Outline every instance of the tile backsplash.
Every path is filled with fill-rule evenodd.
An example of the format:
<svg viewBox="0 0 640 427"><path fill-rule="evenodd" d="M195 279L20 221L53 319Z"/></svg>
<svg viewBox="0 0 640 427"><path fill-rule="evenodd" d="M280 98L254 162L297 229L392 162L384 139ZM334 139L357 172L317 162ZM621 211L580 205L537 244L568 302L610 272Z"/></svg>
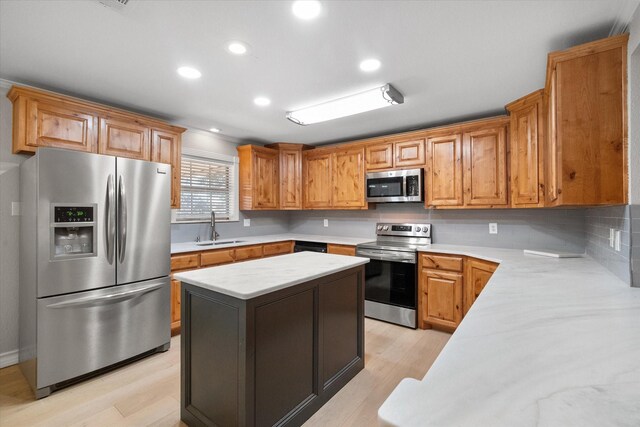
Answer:
<svg viewBox="0 0 640 427"><path fill-rule="evenodd" d="M630 248L631 264L631 284L635 287L640 287L640 205L629 205L630 221L630 232L631 244Z"/></svg>
<svg viewBox="0 0 640 427"><path fill-rule="evenodd" d="M608 207L589 208L585 210L585 227L587 243L586 246L587 253L627 283L631 283L631 269L630 265L631 253L631 229L630 206L612 206ZM616 251L610 244L609 238L610 234L610 229L620 230L621 242L620 251Z"/></svg>

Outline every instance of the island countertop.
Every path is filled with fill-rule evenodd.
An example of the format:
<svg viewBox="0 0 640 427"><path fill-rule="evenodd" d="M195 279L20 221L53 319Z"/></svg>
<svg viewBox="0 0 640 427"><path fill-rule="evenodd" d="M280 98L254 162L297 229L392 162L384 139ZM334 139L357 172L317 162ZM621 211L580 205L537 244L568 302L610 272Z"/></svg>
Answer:
<svg viewBox="0 0 640 427"><path fill-rule="evenodd" d="M181 281L240 299L246 300L311 280L368 263L368 258L310 252L296 253L207 268L174 274L174 278Z"/></svg>
<svg viewBox="0 0 640 427"><path fill-rule="evenodd" d="M380 425L388 426L567 426L640 425L640 290L623 282L590 257L559 259L524 254L522 250L473 247L433 244L418 251L466 255L500 263L496 271L422 381L407 378L401 381L379 410Z"/></svg>

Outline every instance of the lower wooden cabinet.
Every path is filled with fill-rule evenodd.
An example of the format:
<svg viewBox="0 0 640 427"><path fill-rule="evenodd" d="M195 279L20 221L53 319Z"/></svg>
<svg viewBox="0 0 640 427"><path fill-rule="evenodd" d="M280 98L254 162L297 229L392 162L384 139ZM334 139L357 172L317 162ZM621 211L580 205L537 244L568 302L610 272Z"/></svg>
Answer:
<svg viewBox="0 0 640 427"><path fill-rule="evenodd" d="M356 250L355 246L347 245L328 244L327 247L327 252L331 254L346 255L351 256L355 256L356 252Z"/></svg>
<svg viewBox="0 0 640 427"><path fill-rule="evenodd" d="M171 260L171 271L172 273L238 262L265 257L280 255L289 253L293 253L294 241L282 241L260 245L251 245L232 248L208 250L181 254L172 255ZM180 282L172 278L171 283L171 327L172 335L180 334L180 304L181 286Z"/></svg>
<svg viewBox="0 0 640 427"><path fill-rule="evenodd" d="M435 327L453 331L459 324L488 282L499 264L474 258L455 255L427 253L422 253L419 258L418 299L418 327L424 329Z"/></svg>

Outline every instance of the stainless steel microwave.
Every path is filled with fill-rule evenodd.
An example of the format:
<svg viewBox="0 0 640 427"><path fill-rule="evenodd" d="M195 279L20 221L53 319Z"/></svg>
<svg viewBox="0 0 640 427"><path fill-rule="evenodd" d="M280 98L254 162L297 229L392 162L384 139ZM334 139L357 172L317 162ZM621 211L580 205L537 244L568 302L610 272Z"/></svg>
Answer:
<svg viewBox="0 0 640 427"><path fill-rule="evenodd" d="M423 169L412 169L410 170L398 170L366 173L366 200L369 202L419 202L423 200Z"/></svg>

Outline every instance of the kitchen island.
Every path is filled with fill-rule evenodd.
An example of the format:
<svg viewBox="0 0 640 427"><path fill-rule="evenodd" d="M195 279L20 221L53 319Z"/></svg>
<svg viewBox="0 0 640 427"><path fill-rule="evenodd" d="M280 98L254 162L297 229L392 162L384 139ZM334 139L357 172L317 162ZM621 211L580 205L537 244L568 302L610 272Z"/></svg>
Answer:
<svg viewBox="0 0 640 427"><path fill-rule="evenodd" d="M309 252L291 254L175 274L175 278L182 281L181 400L181 419L189 425L236 425L243 426L300 425L315 412L364 367L364 266L369 259Z"/></svg>

